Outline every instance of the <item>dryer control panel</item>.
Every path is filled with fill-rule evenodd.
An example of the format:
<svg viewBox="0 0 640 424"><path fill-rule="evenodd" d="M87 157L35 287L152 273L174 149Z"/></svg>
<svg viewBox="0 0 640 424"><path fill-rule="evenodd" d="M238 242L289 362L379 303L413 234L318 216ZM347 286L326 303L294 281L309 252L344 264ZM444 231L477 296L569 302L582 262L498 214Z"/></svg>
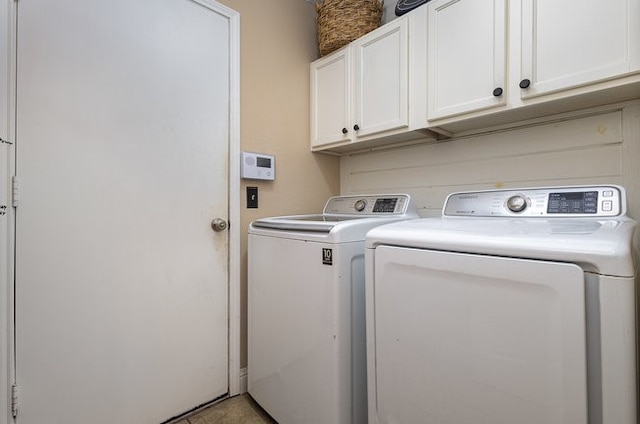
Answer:
<svg viewBox="0 0 640 424"><path fill-rule="evenodd" d="M337 215L356 215L361 216L365 215L372 216L388 215L399 216L405 215L413 212L415 208L411 202L409 195L403 194L392 194L388 195L339 196L333 197L327 201L322 214Z"/></svg>
<svg viewBox="0 0 640 424"><path fill-rule="evenodd" d="M626 215L626 195L624 189L619 186L612 185L608 186L581 186L537 188L528 188L513 190L502 190L454 193L448 196L444 206L443 215L448 216L462 216L509 217L517 216L528 217L610 217Z"/></svg>

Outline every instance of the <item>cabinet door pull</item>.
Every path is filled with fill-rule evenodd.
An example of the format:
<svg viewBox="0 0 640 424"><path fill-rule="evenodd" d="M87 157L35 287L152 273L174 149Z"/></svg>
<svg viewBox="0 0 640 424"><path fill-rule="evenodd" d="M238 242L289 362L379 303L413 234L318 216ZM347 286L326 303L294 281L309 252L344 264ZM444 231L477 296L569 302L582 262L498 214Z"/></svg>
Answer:
<svg viewBox="0 0 640 424"><path fill-rule="evenodd" d="M531 83L532 82L528 79L524 79L519 83L519 87L523 89L525 89L529 87Z"/></svg>
<svg viewBox="0 0 640 424"><path fill-rule="evenodd" d="M348 130L346 128L342 128L342 132L343 134L347 134Z"/></svg>
<svg viewBox="0 0 640 424"><path fill-rule="evenodd" d="M357 125L353 125L355 126L353 127L355 131L358 131L359 130L359 126L356 124Z"/></svg>
<svg viewBox="0 0 640 424"><path fill-rule="evenodd" d="M493 96L498 97L502 96L503 92L503 89L500 87L493 89Z"/></svg>

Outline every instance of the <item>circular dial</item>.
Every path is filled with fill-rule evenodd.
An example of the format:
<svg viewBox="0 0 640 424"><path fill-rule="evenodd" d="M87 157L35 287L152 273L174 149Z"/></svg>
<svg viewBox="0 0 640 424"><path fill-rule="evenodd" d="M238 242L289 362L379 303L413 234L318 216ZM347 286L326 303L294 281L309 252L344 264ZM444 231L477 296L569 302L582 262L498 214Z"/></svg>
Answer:
<svg viewBox="0 0 640 424"><path fill-rule="evenodd" d="M357 200L354 206L356 210L356 211L360 212L364 210L366 206L367 202L363 199Z"/></svg>
<svg viewBox="0 0 640 424"><path fill-rule="evenodd" d="M528 203L526 198L521 195L514 195L507 200L506 205L509 210L513 212L522 212L526 208Z"/></svg>

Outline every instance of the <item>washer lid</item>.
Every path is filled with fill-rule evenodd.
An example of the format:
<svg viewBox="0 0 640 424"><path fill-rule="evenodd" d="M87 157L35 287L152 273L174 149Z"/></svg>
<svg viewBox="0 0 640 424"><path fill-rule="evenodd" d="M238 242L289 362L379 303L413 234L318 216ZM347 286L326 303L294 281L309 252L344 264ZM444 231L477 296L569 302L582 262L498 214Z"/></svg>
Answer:
<svg viewBox="0 0 640 424"><path fill-rule="evenodd" d="M387 244L439 250L576 263L584 269L605 274L624 276L633 276L635 271L633 263L632 246L636 222L626 216L626 194L624 188L616 185L595 185L494 190L453 193L447 197L443 210L443 218L429 219L403 224L373 232L367 240L367 247L375 248L376 244Z"/></svg>
<svg viewBox="0 0 640 424"><path fill-rule="evenodd" d="M299 215L278 217L264 218L256 220L250 225L256 228L266 228L287 231L304 231L328 233L339 223L351 220L362 219L362 217L354 216L332 216L320 214L312 214L308 215Z"/></svg>
<svg viewBox="0 0 640 424"><path fill-rule="evenodd" d="M322 214L294 215L258 219L253 221L250 228L262 228L283 231L288 231L322 233L329 233L340 228L352 228L357 226L368 229L374 225L378 225L382 222L374 224L369 220L356 223L355 220L370 219L385 219L389 222L393 220L414 218L418 217L415 207L408 195L404 194L390 194L388 195L360 195L336 196L329 199L325 205Z"/></svg>
<svg viewBox="0 0 640 424"><path fill-rule="evenodd" d="M604 220L589 218L555 218L551 219L537 218L456 218L444 217L404 221L375 228L367 234L366 247L372 249L379 245L390 245L444 251L448 251L530 259L535 259L574 263L589 271L618 276L634 276L633 254L633 240L637 222L627 217Z"/></svg>

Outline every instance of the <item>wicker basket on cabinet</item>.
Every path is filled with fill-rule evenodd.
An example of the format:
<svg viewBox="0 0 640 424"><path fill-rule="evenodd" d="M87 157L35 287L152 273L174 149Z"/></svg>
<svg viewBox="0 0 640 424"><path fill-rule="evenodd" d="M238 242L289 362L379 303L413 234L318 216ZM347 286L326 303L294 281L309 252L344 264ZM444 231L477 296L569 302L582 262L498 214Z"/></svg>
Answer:
<svg viewBox="0 0 640 424"><path fill-rule="evenodd" d="M383 0L318 0L316 3L318 44L320 57L332 52L380 26L383 8Z"/></svg>

